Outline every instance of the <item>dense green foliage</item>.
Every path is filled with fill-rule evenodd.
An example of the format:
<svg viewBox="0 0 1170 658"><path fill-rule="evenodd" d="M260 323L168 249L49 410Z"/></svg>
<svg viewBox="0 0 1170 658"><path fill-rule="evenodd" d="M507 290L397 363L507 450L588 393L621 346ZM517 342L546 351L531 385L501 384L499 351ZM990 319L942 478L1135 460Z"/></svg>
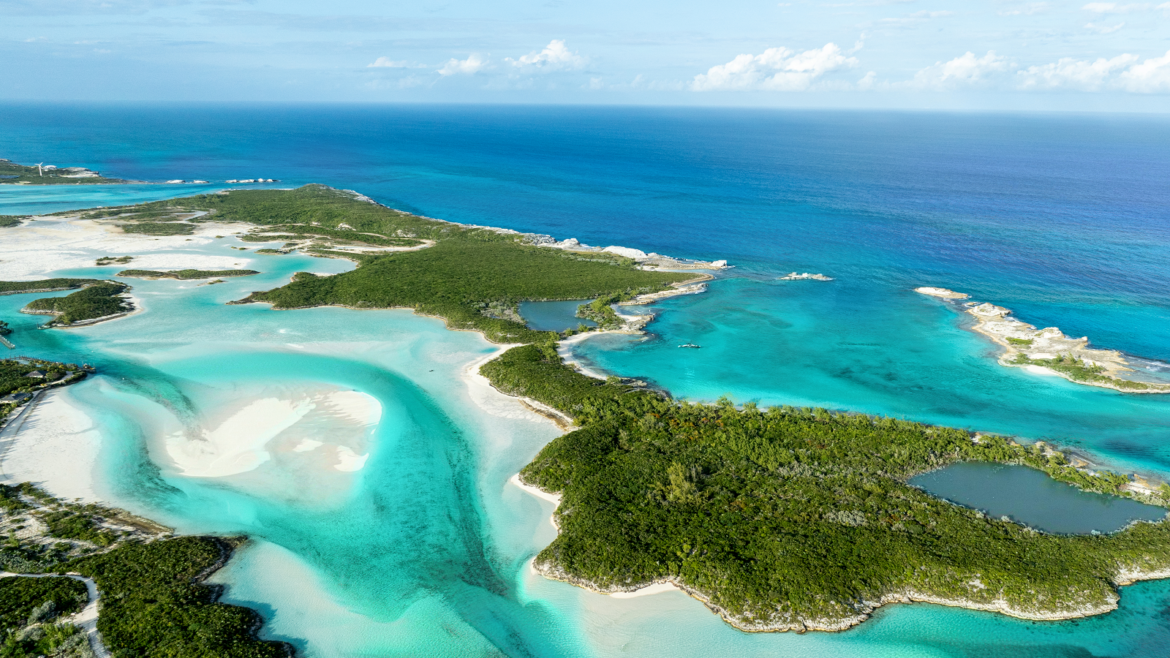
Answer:
<svg viewBox="0 0 1170 658"><path fill-rule="evenodd" d="M1070 355L1060 355L1051 359L1032 359L1024 354L1018 354L1014 362L1021 365L1035 365L1045 367L1066 375L1074 381L1092 383L1104 383L1124 389L1135 390L1147 390L1151 388L1148 384L1116 378L1108 375L1103 374L1104 368L1098 365L1088 365L1082 360Z"/></svg>
<svg viewBox="0 0 1170 658"><path fill-rule="evenodd" d="M247 301L271 302L277 308L299 308L333 304L361 308L409 307L423 314L444 317L452 327L482 330L490 340L520 342L540 341L544 334L526 328L520 321L487 315L492 304L513 308L522 300L578 299L620 292L636 293L657 290L688 276L672 273L646 272L616 261L603 262L577 258L559 251L523 245L513 241L449 238L423 250L366 258L356 271L321 278L302 272L291 284L271 291L253 294Z"/></svg>
<svg viewBox="0 0 1170 658"><path fill-rule="evenodd" d="M308 185L294 190L238 190L148 203L135 207L138 212L165 213L192 210L210 210L210 215L200 219L222 222L240 222L263 226L302 225L323 229L339 229L352 236L341 224L351 227L356 233L371 233L389 238L441 238L463 230L456 225L420 217L355 198L354 194L319 185Z"/></svg>
<svg viewBox="0 0 1170 658"><path fill-rule="evenodd" d="M6 322L0 320L0 336L5 336L11 334L12 330Z"/></svg>
<svg viewBox="0 0 1170 658"><path fill-rule="evenodd" d="M47 382L56 381L66 374L71 366L60 363L36 360L20 359L5 359L0 361L0 397L15 392L29 391L42 386ZM34 371L38 371L44 374L44 378L34 378L26 376Z"/></svg>
<svg viewBox="0 0 1170 658"><path fill-rule="evenodd" d="M17 294L35 292L47 292L79 288L101 282L95 279L80 279L54 278L31 281L0 281L0 294Z"/></svg>
<svg viewBox="0 0 1170 658"><path fill-rule="evenodd" d="M289 235L305 238L320 237L334 242L349 243L354 243L377 246L391 246L408 247L421 244L419 240L411 238L392 237L343 229L332 229L318 226L298 224L281 224L265 227L253 233L240 236L241 240L249 242L272 242L278 240L285 240Z"/></svg>
<svg viewBox="0 0 1170 658"><path fill-rule="evenodd" d="M68 178L70 172L63 169L53 169L38 171L37 166L25 166L17 164L8 160L0 159L0 182L11 184L19 183L35 185L86 184L105 184L126 182L119 179L112 179L103 177L81 178Z"/></svg>
<svg viewBox="0 0 1170 658"><path fill-rule="evenodd" d="M86 584L67 577L52 577L38 578L10 577L0 579L0 634L6 635L27 625L33 612L44 605L46 601L51 601L53 610L56 615L67 615L79 611L87 601Z"/></svg>
<svg viewBox="0 0 1170 658"><path fill-rule="evenodd" d="M151 235L156 236L192 235L196 227L191 224L176 222L139 222L137 223L121 225L122 230L126 233Z"/></svg>
<svg viewBox="0 0 1170 658"><path fill-rule="evenodd" d="M910 590L986 603L1002 596L1020 610L1063 611L1085 604L1106 605L1114 590L1110 581L1121 566L1159 568L1170 566L1170 523L1140 523L1111 536L1053 536L944 502L905 483L912 475L965 459L1029 464L1064 479L1102 480L1086 483L1096 490L1114 491L1124 477L1092 477L1065 465L1062 458L991 435L974 440L968 432L887 418L834 413L821 409L735 407L730 403L693 405L585 377L563 365L549 346L531 345L514 349L480 369L498 389L537 399L575 417L580 428L551 442L521 474L523 481L564 496L556 514L560 535L536 560L546 573L601 589L629 589L655 581L672 580L704 595L728 618L745 627L799 627L804 621L853 619L883 595Z"/></svg>
<svg viewBox="0 0 1170 658"><path fill-rule="evenodd" d="M594 321L602 329L614 329L622 326L624 324L611 305L633 297L630 293L605 295L578 307L576 316Z"/></svg>
<svg viewBox="0 0 1170 658"><path fill-rule="evenodd" d="M162 658L274 658L289 655L289 648L284 643L260 641L251 632L260 622L258 615L249 609L215 602L215 591L198 582L227 558L231 548L223 540L207 537L182 537L145 544L126 544L111 551L73 561L67 568L93 578L102 594L98 629L105 643L115 657L148 656Z"/></svg>
<svg viewBox="0 0 1170 658"><path fill-rule="evenodd" d="M207 270L185 269L184 270L166 271L136 270L127 270L120 272L115 276L134 278L167 278L183 280L194 280L221 277L235 277L255 275L260 273L254 270Z"/></svg>
<svg viewBox="0 0 1170 658"><path fill-rule="evenodd" d="M14 216L0 215L0 228L11 228L20 226L26 217L24 216Z"/></svg>
<svg viewBox="0 0 1170 658"><path fill-rule="evenodd" d="M95 266L105 266L113 264L127 264L133 260L133 256L122 256L120 257L106 256L104 257L99 257L95 262Z"/></svg>
<svg viewBox="0 0 1170 658"><path fill-rule="evenodd" d="M77 292L61 297L42 298L31 301L22 311L29 312L51 313L57 316L49 325L63 325L115 315L133 310L133 305L119 296L130 288L126 285L118 282L102 282L89 286Z"/></svg>

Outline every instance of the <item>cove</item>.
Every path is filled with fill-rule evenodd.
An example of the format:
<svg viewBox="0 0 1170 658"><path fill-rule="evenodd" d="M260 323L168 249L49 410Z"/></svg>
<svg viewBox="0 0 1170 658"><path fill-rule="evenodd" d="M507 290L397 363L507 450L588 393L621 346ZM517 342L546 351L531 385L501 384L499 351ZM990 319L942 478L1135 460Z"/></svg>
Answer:
<svg viewBox="0 0 1170 658"><path fill-rule="evenodd" d="M576 317L577 308L590 300L570 300L568 301L548 301L538 302L524 301L519 304L520 313L530 329L542 331L563 331L570 328L574 329L581 324L590 327L597 327L596 323L591 320Z"/></svg>
<svg viewBox="0 0 1170 658"><path fill-rule="evenodd" d="M1155 521L1165 516L1166 510L1119 497L1087 492L1049 478L1045 473L1025 466L964 462L911 478L909 483L939 497L958 504L982 510L992 516L1007 516L1019 522L1047 532L1061 534L1085 534L1095 531L1108 533L1116 531L1136 520Z"/></svg>

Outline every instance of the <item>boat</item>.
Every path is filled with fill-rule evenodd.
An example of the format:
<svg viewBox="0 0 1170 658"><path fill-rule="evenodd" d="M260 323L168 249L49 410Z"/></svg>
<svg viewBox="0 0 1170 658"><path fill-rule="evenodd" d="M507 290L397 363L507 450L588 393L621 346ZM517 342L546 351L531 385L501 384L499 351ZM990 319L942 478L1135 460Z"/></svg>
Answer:
<svg viewBox="0 0 1170 658"><path fill-rule="evenodd" d="M702 346L696 344L690 343L686 343L688 344L682 344L677 346L680 348L691 348L698 349Z"/></svg>

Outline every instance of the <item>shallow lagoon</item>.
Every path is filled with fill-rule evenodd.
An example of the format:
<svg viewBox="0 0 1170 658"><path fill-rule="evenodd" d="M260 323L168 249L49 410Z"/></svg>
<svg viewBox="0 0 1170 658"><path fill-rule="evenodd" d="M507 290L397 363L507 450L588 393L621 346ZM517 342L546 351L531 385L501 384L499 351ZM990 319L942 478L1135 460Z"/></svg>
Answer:
<svg viewBox="0 0 1170 658"><path fill-rule="evenodd" d="M1167 509L1143 504L1130 499L1082 491L1073 486L1055 481L1042 472L1025 466L969 462L956 464L911 478L909 483L939 497L964 506L981 510L994 517L1006 516L1017 522L1051 533L1064 534L1110 533L1119 530L1135 520L1156 521L1166 516Z"/></svg>
<svg viewBox="0 0 1170 658"><path fill-rule="evenodd" d="M524 301L519 304L520 315L524 318L528 327L533 330L562 332L567 329L575 329L582 324L588 327L597 327L594 321L576 316L577 308L590 300L569 300L567 301Z"/></svg>

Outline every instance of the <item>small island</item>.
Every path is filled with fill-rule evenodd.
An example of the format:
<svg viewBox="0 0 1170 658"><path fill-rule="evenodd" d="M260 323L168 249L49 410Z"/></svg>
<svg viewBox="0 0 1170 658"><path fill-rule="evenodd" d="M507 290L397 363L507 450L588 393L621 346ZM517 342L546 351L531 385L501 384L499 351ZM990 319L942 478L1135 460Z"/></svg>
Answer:
<svg viewBox="0 0 1170 658"><path fill-rule="evenodd" d="M1170 393L1170 385L1142 379L1124 354L1119 351L1091 348L1088 337L1074 338L1066 336L1056 327L1041 329L1012 317L1010 310L993 304L963 301L961 309L976 320L973 330L989 338L1004 349L998 361L1008 367L1022 367L1041 373L1058 375L1071 382L1111 389L1128 393ZM942 299L960 301L969 299L969 295L943 288L917 287L916 292Z"/></svg>
<svg viewBox="0 0 1170 658"><path fill-rule="evenodd" d="M45 324L41 328L82 326L113 319L127 315L135 311L135 305L125 296L131 287L118 281L100 281L85 286L82 290L62 297L39 298L28 303L20 312L30 314L55 316Z"/></svg>
<svg viewBox="0 0 1170 658"><path fill-rule="evenodd" d="M95 266L106 266L116 264L128 264L133 260L133 256L122 256L118 257L108 256L100 257L95 261Z"/></svg>
<svg viewBox="0 0 1170 658"><path fill-rule="evenodd" d="M76 289L102 282L96 279L82 279L54 278L29 281L0 281L0 295L39 293L53 292Z"/></svg>
<svg viewBox="0 0 1170 658"><path fill-rule="evenodd" d="M815 274L791 272L790 274L779 277L777 280L786 281L810 280L821 281L833 281L834 279L823 274Z"/></svg>
<svg viewBox="0 0 1170 658"><path fill-rule="evenodd" d="M139 278L151 280L159 279L195 280L228 277L239 277L255 275L260 273L254 270L206 270L185 269L169 271L137 270L126 270L118 273L114 276L132 278Z"/></svg>
<svg viewBox="0 0 1170 658"><path fill-rule="evenodd" d="M66 167L62 168L52 165L39 164L31 165L21 165L6 159L0 159L0 184L40 185L87 184L120 184L130 182L123 180L104 177L97 172L81 167Z"/></svg>

